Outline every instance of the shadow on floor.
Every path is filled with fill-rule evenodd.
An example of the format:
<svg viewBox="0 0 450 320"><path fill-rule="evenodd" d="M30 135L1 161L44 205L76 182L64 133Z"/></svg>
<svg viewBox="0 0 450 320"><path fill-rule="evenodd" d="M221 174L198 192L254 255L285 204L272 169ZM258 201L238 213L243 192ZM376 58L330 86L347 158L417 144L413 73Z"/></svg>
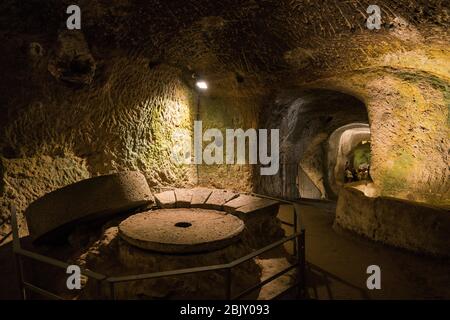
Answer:
<svg viewBox="0 0 450 320"><path fill-rule="evenodd" d="M330 273L323 269L311 263L307 263L306 270L306 289L307 287L306 298L309 299L327 299L331 300L335 299L332 288L331 283L334 282L338 282L342 286L346 286L347 290L351 290L355 291L355 295L359 295L361 299L370 300L370 296L367 294L365 289L357 287L341 278L335 275ZM319 290L324 292L320 293L319 294Z"/></svg>
<svg viewBox="0 0 450 320"><path fill-rule="evenodd" d="M315 299L450 299L450 260L421 255L379 243L338 229L333 227L334 215L328 211L332 204L308 201L308 204L296 204L302 224L306 229L306 258L309 264L307 282L309 289L309 297ZM381 290L368 290L366 284L368 277L367 268L372 265L380 266L381 274Z"/></svg>

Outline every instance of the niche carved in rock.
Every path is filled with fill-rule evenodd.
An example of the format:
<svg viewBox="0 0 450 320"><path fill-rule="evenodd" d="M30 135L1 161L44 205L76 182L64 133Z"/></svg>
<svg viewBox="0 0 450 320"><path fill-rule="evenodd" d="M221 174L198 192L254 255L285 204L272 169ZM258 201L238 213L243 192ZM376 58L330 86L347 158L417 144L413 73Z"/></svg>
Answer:
<svg viewBox="0 0 450 320"><path fill-rule="evenodd" d="M49 61L48 68L49 72L58 80L74 85L81 86L91 84L94 78L96 69L96 63L90 52L89 48L85 40L83 33L71 31L62 31L58 36L57 42Z"/></svg>

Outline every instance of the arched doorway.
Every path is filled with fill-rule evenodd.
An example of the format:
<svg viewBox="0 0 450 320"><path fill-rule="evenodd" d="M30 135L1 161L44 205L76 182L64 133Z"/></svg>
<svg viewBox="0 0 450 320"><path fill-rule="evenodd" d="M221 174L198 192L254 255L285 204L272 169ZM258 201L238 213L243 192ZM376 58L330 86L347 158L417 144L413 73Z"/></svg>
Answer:
<svg viewBox="0 0 450 320"><path fill-rule="evenodd" d="M368 166L370 171L370 138L371 138L369 125L365 123L351 123L336 129L330 136L328 140L327 166L328 176L328 181L330 189L330 198L335 198L339 192L339 188L346 182L355 181L357 178L358 170ZM347 176L346 169L352 173L353 178L349 179Z"/></svg>
<svg viewBox="0 0 450 320"><path fill-rule="evenodd" d="M341 128L354 129L345 133L353 138L348 138L352 141L350 151L361 141L370 141L370 133L368 116L365 104L357 98L351 95L337 91L322 89L310 89L292 93L286 93L275 100L275 106L266 111L265 120L262 124L266 128L280 128L280 171L278 175L274 176L259 177L258 191L291 199L301 198L318 199L336 199L338 190L336 187L334 171L337 163L337 153L342 135L347 130L341 130L339 134L333 134ZM339 163L336 175L340 175L341 163ZM342 146L347 146L344 142Z"/></svg>

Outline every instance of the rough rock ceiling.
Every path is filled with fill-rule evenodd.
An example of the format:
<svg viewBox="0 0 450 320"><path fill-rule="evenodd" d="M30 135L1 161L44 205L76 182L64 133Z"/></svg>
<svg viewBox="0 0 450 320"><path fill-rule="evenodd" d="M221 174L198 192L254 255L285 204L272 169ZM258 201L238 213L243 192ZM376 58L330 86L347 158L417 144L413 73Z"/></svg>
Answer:
<svg viewBox="0 0 450 320"><path fill-rule="evenodd" d="M247 88L261 88L261 84L271 85L295 72L306 79L313 79L319 75L368 67L371 60L390 51L409 50L430 45L448 47L449 1L378 0L374 1L352 0L345 1L337 0L316 1L310 0L223 0L219 1L201 0L178 1L154 0L78 0L82 13L82 30L95 58L106 57L124 51L136 57L146 57L153 68L162 63L173 65L187 71L195 71L229 85L239 84ZM65 8L74 1L46 0L30 0L26 1L6 0L0 7L2 14L0 22L3 38L21 34L24 40L27 36L39 36L42 42L50 44L54 41L58 32L64 28L66 19ZM367 6L377 3L382 9L382 30L370 31L365 26Z"/></svg>

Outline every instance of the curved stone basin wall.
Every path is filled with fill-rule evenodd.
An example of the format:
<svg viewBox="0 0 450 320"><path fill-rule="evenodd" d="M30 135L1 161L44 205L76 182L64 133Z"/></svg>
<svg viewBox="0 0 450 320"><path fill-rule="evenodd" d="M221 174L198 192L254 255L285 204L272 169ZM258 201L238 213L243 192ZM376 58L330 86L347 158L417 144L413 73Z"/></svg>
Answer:
<svg viewBox="0 0 450 320"><path fill-rule="evenodd" d="M145 250L135 247L120 239L117 226L109 226L96 242L76 253L72 258L80 265L102 273L114 276L182 269L186 268L221 264L230 262L246 255L256 248L266 245L281 238L284 233L280 227L280 223L276 216L278 209L278 202L262 198L241 194L226 190L196 188L169 190L155 195L156 205L153 210L165 208L201 208L221 210L239 217L245 221L245 227L240 240L222 249L206 252L187 254L166 254ZM217 271L185 276L135 282L121 284L117 286L116 299L224 299L226 278L224 272ZM253 259L233 269L232 295L238 294L259 282L262 274L262 266ZM78 299L99 298L94 282L88 282ZM245 298L256 299L259 294L257 290ZM106 289L100 293L100 298L109 295ZM112 225L118 225L116 220Z"/></svg>
<svg viewBox="0 0 450 320"><path fill-rule="evenodd" d="M79 265L104 274L114 276L122 276L135 274L159 272L228 263L248 254L251 250L244 242L240 241L219 250L192 254L165 254L141 249L130 245L119 237L117 227L113 226L106 229L97 241L73 255L72 259ZM166 277L153 280L143 280L117 284L115 292L115 299L225 299L226 280L224 271L215 271L172 277ZM251 260L234 269L233 278L232 294L237 294L259 282L261 275L261 269L255 260ZM84 285L82 291L77 294L76 299L103 299L110 296L109 288L104 288L98 293L95 281L88 280ZM259 293L257 289L249 298L256 299Z"/></svg>

